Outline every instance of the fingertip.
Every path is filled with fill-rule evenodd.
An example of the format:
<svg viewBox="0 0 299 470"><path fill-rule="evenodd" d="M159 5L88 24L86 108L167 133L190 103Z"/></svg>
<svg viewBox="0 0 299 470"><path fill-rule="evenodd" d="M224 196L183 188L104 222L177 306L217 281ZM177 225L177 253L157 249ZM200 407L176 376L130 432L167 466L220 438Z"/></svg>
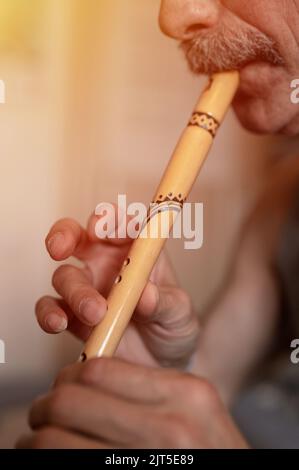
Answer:
<svg viewBox="0 0 299 470"><path fill-rule="evenodd" d="M56 313L49 313L44 319L44 328L47 332L56 334L60 333L66 330L68 326L68 322L67 318L63 315L60 315Z"/></svg>
<svg viewBox="0 0 299 470"><path fill-rule="evenodd" d="M49 234L47 238L46 239L46 247L50 255L53 259L58 261L64 259L65 252L66 248L66 238L64 233L62 232L57 232L54 234Z"/></svg>
<svg viewBox="0 0 299 470"><path fill-rule="evenodd" d="M50 255L54 260L59 261L64 260L73 255L77 249L84 245L86 238L85 232L77 222L71 219L62 219L55 224L51 229L46 239L46 247Z"/></svg>

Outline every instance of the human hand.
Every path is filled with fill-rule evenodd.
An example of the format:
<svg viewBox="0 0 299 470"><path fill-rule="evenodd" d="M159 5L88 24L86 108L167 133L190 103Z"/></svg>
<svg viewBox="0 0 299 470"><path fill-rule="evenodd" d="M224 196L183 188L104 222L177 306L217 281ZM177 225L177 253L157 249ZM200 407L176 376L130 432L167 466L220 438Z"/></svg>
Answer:
<svg viewBox="0 0 299 470"><path fill-rule="evenodd" d="M20 439L17 448L73 448L169 448L246 448L247 444L237 428L214 388L207 381L173 370L148 368L128 363L118 359L101 358L70 366L61 373L53 390L47 395L39 399L33 404L30 414L30 423L34 433Z"/></svg>
<svg viewBox="0 0 299 470"><path fill-rule="evenodd" d="M90 218L86 231L76 221L68 219L58 221L52 228L46 239L46 245L50 255L55 261L61 261L73 256L85 263L81 269L71 265L60 266L55 272L53 278L53 286L61 297L57 299L46 295L36 303L36 315L41 328L49 333L60 333L66 329L85 342L94 326L99 323L105 314L107 308L106 299L116 277L126 257L133 240L117 238L104 240L97 239L94 228L99 217L94 215ZM196 347L199 331L199 325L189 297L179 286L166 254L162 253L155 267L138 304L132 320L118 349L117 356L147 365L156 366L186 366Z"/></svg>

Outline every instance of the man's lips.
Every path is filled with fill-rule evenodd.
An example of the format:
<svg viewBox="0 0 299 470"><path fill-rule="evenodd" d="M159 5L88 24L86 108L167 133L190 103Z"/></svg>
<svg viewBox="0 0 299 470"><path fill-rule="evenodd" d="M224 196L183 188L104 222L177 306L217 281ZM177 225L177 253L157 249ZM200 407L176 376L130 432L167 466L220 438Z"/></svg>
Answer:
<svg viewBox="0 0 299 470"><path fill-rule="evenodd" d="M279 80L281 73L282 64L274 64L268 61L258 59L253 60L248 60L233 69L240 71L240 85L238 95L243 94L249 95L252 97L260 97L270 85ZM223 68L211 71L209 75L233 70L230 68ZM207 74L199 70L193 73L197 75Z"/></svg>

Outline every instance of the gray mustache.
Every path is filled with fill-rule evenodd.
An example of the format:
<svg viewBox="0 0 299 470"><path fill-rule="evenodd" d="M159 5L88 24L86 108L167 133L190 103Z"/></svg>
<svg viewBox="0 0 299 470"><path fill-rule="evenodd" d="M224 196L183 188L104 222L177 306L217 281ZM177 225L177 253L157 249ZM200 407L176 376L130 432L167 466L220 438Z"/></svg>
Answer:
<svg viewBox="0 0 299 470"><path fill-rule="evenodd" d="M232 70L237 70L254 61L263 61L268 62L274 65L283 65L284 61L274 41L259 31L255 31L250 29L246 30L234 31L226 27L218 27L217 29L211 30L201 31L193 39L182 42L181 47L185 53L187 60L192 71L196 73L210 74L223 71Z"/></svg>

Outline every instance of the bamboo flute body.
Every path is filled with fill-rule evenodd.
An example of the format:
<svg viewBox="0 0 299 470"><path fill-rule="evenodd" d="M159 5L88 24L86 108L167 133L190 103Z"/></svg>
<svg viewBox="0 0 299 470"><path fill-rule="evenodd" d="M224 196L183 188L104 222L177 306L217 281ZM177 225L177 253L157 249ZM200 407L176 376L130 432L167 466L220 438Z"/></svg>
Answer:
<svg viewBox="0 0 299 470"><path fill-rule="evenodd" d="M176 217L181 210L192 188L212 145L218 129L222 122L232 102L239 84L239 73L234 71L215 74L199 99L191 118L176 147L160 183L153 200L154 208L149 214L143 225L139 236L133 243L130 251L107 299L108 308L105 316L101 323L94 329L86 344L80 359L84 361L93 357L113 356L131 318L148 280L152 270L163 248ZM166 226L163 220L166 211L170 218L170 223ZM159 236L154 238L147 234L157 233L158 229Z"/></svg>

